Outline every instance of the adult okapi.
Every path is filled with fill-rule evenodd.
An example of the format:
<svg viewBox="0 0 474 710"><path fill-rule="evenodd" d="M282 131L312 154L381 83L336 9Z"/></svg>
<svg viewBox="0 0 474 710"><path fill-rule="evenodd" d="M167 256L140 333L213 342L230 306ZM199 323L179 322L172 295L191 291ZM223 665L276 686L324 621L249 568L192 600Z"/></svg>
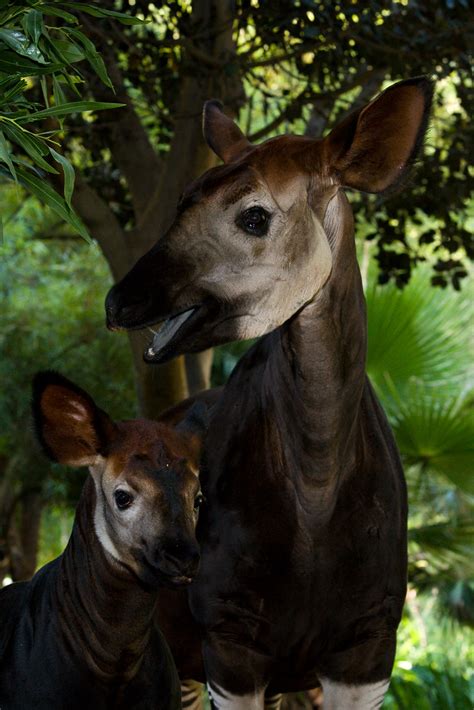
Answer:
<svg viewBox="0 0 474 710"><path fill-rule="evenodd" d="M204 106L204 136L225 165L212 169L185 189L173 226L108 295L106 305L109 328L140 328L168 319L144 354L150 364L233 340L262 336L238 363L215 408L205 444L204 490L208 503L198 530L202 549L201 571L187 594L195 627L195 645L188 629L170 639L182 678L204 679L196 651L201 643L205 674L215 707L231 710L263 708L266 695L323 685L325 708L360 710L380 707L389 682L406 587L406 489L398 453L388 424L365 373L366 349L366 312L354 241L353 216L343 188L379 193L401 185L423 142L432 96L432 83L422 76L395 84L345 120L322 140L283 135L253 147L214 100Z"/></svg>

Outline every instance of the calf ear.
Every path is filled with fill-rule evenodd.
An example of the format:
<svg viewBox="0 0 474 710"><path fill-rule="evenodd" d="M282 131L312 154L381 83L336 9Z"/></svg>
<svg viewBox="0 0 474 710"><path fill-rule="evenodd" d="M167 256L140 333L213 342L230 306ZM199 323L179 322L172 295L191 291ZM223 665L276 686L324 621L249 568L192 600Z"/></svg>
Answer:
<svg viewBox="0 0 474 710"><path fill-rule="evenodd" d="M379 193L395 186L402 181L408 169L415 158L423 141L428 122L433 92L433 83L425 77L418 77L394 84L363 108L352 114L329 134L325 141L328 150L327 157L331 171L341 185L363 191Z"/></svg>
<svg viewBox="0 0 474 710"><path fill-rule="evenodd" d="M44 451L49 458L60 463L75 466L93 465L99 455L104 455L115 430L115 426L106 413L97 407L93 400L86 392L58 373L50 371L44 371L37 374L34 379L32 407L36 433Z"/></svg>
<svg viewBox="0 0 474 710"><path fill-rule="evenodd" d="M214 99L208 101L204 104L203 115L203 134L206 141L210 148L226 163L234 159L251 146L251 145L238 126L228 117L223 112L223 107L220 101Z"/></svg>

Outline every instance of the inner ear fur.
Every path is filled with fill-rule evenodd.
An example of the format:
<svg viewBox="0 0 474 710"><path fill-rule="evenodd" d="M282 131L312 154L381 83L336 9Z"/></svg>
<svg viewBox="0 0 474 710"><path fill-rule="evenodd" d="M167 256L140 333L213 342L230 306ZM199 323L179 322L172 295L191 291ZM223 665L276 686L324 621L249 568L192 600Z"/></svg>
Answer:
<svg viewBox="0 0 474 710"><path fill-rule="evenodd" d="M204 104L203 115L203 134L206 141L210 148L226 163L230 162L252 145L249 142L238 126L228 117L223 112L223 106L220 101L213 99L208 101Z"/></svg>
<svg viewBox="0 0 474 710"><path fill-rule="evenodd" d="M427 77L417 77L392 85L366 106L352 114L334 129L325 140L330 170L342 186L366 192L379 193L397 186L404 179L422 144L428 123L433 93L433 84Z"/></svg>
<svg viewBox="0 0 474 710"><path fill-rule="evenodd" d="M73 466L81 466L92 465L99 455L104 455L115 430L115 425L105 412L97 407L90 395L65 377L53 371L45 371L37 373L33 382L33 398L32 405L34 422L37 436L44 451L49 458L60 463Z"/></svg>

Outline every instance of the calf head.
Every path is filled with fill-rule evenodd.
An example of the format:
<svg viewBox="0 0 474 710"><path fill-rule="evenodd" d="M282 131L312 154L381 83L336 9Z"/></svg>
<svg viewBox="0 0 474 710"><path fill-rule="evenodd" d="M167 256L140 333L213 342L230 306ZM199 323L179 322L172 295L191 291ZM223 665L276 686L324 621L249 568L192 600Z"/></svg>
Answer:
<svg viewBox="0 0 474 710"><path fill-rule="evenodd" d="M198 474L198 463L201 437L204 432L206 412L198 408L191 411L186 420L174 430L157 422L142 419L115 422L97 406L87 393L59 374L52 372L42 372L37 375L34 382L33 410L37 434L44 450L51 459L70 466L88 466L95 485L95 500L91 501L96 539L117 564L128 570L150 587L161 584L177 586L189 583L198 571L199 551L194 532L202 499Z"/></svg>
<svg viewBox="0 0 474 710"><path fill-rule="evenodd" d="M401 182L416 154L425 132L432 95L431 82L422 77L395 84L366 106L352 114L322 140L293 136L280 136L257 146L252 146L236 125L223 114L217 101L206 102L204 113L204 134L209 146L224 160L224 165L210 170L186 189L179 204L176 219L168 232L107 295L106 306L108 327L134 329L167 320L145 352L145 360L159 363L183 352L196 351L224 342L259 336L281 325L318 294L330 275L336 247L328 232L338 234L333 223L344 216L327 208L340 189L346 187L369 192L382 192Z"/></svg>

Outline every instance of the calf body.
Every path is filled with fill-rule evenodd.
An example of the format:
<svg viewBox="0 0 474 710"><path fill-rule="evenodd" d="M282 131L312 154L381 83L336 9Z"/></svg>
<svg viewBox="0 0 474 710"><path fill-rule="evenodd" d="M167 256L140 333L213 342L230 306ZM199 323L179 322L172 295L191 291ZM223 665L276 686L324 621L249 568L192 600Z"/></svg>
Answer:
<svg viewBox="0 0 474 710"><path fill-rule="evenodd" d="M38 434L48 454L64 463L89 465L91 471L78 506L71 538L63 554L40 570L30 582L15 584L0 590L0 707L5 710L48 709L121 708L172 710L181 707L178 675L167 644L153 620L160 585L177 586L188 584L196 572L199 557L194 532L200 498L195 434L187 431L176 432L164 426L143 420L115 423L99 410L87 394L55 373L46 373L36 382L35 407Z"/></svg>

